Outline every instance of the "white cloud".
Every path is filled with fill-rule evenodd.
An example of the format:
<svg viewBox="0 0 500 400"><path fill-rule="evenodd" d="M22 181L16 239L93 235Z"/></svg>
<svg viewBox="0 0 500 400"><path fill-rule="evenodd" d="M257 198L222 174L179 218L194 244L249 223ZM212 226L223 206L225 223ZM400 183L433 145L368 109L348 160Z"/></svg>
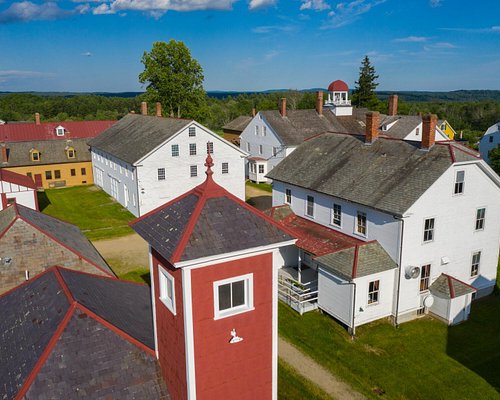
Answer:
<svg viewBox="0 0 500 400"><path fill-rule="evenodd" d="M0 13L0 23L25 22L35 20L52 20L66 17L74 13L73 11L65 10L61 9L55 2L49 2L40 4L36 4L29 1L23 1L21 2L13 3L4 11Z"/></svg>
<svg viewBox="0 0 500 400"><path fill-rule="evenodd" d="M301 12L303 10L308 10L323 11L331 8L330 5L325 2L325 0L306 0L301 4L300 8Z"/></svg>
<svg viewBox="0 0 500 400"><path fill-rule="evenodd" d="M429 38L428 37L416 36L409 36L407 37L394 39L393 41L395 42L404 43L419 43L428 41Z"/></svg>
<svg viewBox="0 0 500 400"><path fill-rule="evenodd" d="M95 15L99 15L114 14L115 12L115 11L111 9L111 7L107 4L101 4L93 9L92 12Z"/></svg>
<svg viewBox="0 0 500 400"><path fill-rule="evenodd" d="M267 7L273 5L275 5L277 0L250 0L248 8L251 10Z"/></svg>
<svg viewBox="0 0 500 400"><path fill-rule="evenodd" d="M42 78L54 78L56 74L46 72L19 70L0 70L0 83L5 83L11 81L27 79Z"/></svg>
<svg viewBox="0 0 500 400"><path fill-rule="evenodd" d="M330 19L324 24L322 28L325 29L338 28L349 24L360 18L360 16L368 12L375 7L386 2L386 0L356 0L349 2L342 2L337 4L335 11L332 11L328 13Z"/></svg>
<svg viewBox="0 0 500 400"><path fill-rule="evenodd" d="M449 31L453 31L471 33L500 33L500 26L491 26L493 27L483 28L439 28L442 30Z"/></svg>
<svg viewBox="0 0 500 400"><path fill-rule="evenodd" d="M450 49L457 48L457 46L451 43L447 42L438 42L433 45L434 48L446 49Z"/></svg>
<svg viewBox="0 0 500 400"><path fill-rule="evenodd" d="M277 31L282 32L292 32L296 30L296 28L290 25L270 25L268 26L260 26L252 29L252 32L255 33L261 34L265 34Z"/></svg>
<svg viewBox="0 0 500 400"><path fill-rule="evenodd" d="M443 0L429 0L429 5L434 8L441 6L443 2Z"/></svg>
<svg viewBox="0 0 500 400"><path fill-rule="evenodd" d="M93 56L93 53L92 53L88 51L81 54L81 55L85 57L89 57Z"/></svg>

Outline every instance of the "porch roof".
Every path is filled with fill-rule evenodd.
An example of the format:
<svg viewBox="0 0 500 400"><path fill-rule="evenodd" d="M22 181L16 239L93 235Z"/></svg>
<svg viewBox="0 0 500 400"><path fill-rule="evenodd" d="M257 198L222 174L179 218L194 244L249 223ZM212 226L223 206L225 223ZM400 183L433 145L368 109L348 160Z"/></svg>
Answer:
<svg viewBox="0 0 500 400"><path fill-rule="evenodd" d="M449 275L445 274L441 274L430 286L430 292L438 297L443 297L447 299L453 299L467 294L476 292L477 290L473 287Z"/></svg>

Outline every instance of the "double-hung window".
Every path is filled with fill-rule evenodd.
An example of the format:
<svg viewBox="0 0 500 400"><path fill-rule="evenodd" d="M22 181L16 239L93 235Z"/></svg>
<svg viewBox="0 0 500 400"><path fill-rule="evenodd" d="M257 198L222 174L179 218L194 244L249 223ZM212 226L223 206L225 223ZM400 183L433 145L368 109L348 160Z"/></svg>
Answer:
<svg viewBox="0 0 500 400"><path fill-rule="evenodd" d="M165 172L165 168L158 168L157 172L158 174L158 178L159 182L161 180L165 180L166 176Z"/></svg>
<svg viewBox="0 0 500 400"><path fill-rule="evenodd" d="M433 218L429 218L425 220L424 224L424 228L423 241L426 242L430 242L434 240L434 233L435 219Z"/></svg>
<svg viewBox="0 0 500 400"><path fill-rule="evenodd" d="M258 170L259 174L263 174L264 172L264 165L260 164L258 166Z"/></svg>
<svg viewBox="0 0 500 400"><path fill-rule="evenodd" d="M219 319L249 311L254 310L253 293L253 274L249 274L218 281L213 283L214 295L214 319Z"/></svg>
<svg viewBox="0 0 500 400"><path fill-rule="evenodd" d="M159 276L160 290L160 299L165 305L174 315L176 314L175 299L175 281L173 276L169 273L160 265L158 265Z"/></svg>
<svg viewBox="0 0 500 400"><path fill-rule="evenodd" d="M178 144L175 144L171 145L171 153L172 157L178 157L179 155L179 146Z"/></svg>
<svg viewBox="0 0 500 400"><path fill-rule="evenodd" d="M213 142L207 142L207 154L212 154L214 153Z"/></svg>
<svg viewBox="0 0 500 400"><path fill-rule="evenodd" d="M332 217L332 224L340 227L341 225L342 214L341 205L337 204L333 204Z"/></svg>
<svg viewBox="0 0 500 400"><path fill-rule="evenodd" d="M189 137L195 137L196 135L196 128L194 127L189 127L188 133Z"/></svg>
<svg viewBox="0 0 500 400"><path fill-rule="evenodd" d="M190 177L196 177L197 175L197 166L195 165L191 165L190 168Z"/></svg>
<svg viewBox="0 0 500 400"><path fill-rule="evenodd" d="M426 264L428 265L423 265L421 268L420 287L420 292L423 292L429 289L429 284L430 274L431 264Z"/></svg>
<svg viewBox="0 0 500 400"><path fill-rule="evenodd" d="M314 217L314 197L309 195L307 196L306 207L306 215L310 217Z"/></svg>
<svg viewBox="0 0 500 400"><path fill-rule="evenodd" d="M456 176L454 188L454 193L455 195L459 194L463 194L464 190L464 185L465 171L461 170L463 171L458 171L456 172Z"/></svg>
<svg viewBox="0 0 500 400"><path fill-rule="evenodd" d="M223 162L222 165L222 174L228 174L229 172L229 164L227 162Z"/></svg>
<svg viewBox="0 0 500 400"><path fill-rule="evenodd" d="M192 155L196 155L197 153L196 143L192 143L190 144L189 145L189 154Z"/></svg>
<svg viewBox="0 0 500 400"><path fill-rule="evenodd" d="M476 251L478 252L474 252L472 256L471 269L471 277L474 277L478 275L479 273L480 261L481 255L481 251Z"/></svg>
<svg viewBox="0 0 500 400"><path fill-rule="evenodd" d="M367 232L367 220L366 213L358 211L357 213L356 224L356 231L358 234L366 236Z"/></svg>
<svg viewBox="0 0 500 400"><path fill-rule="evenodd" d="M369 282L368 295L368 304L374 304L378 303L379 299L379 279L375 281Z"/></svg>
<svg viewBox="0 0 500 400"><path fill-rule="evenodd" d="M484 208L479 208L478 210L477 208L476 215L475 230L482 230L484 229L485 221L485 213L486 209Z"/></svg>
<svg viewBox="0 0 500 400"><path fill-rule="evenodd" d="M287 204L291 204L292 200L292 193L291 189L287 188L286 190L285 188L285 203Z"/></svg>

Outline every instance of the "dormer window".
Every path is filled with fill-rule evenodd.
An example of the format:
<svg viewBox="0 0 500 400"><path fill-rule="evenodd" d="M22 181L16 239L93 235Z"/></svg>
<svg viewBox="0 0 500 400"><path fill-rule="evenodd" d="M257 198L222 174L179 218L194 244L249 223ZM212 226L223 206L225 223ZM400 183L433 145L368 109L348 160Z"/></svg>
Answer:
<svg viewBox="0 0 500 400"><path fill-rule="evenodd" d="M57 126L59 127L56 127L56 135L59 136L64 136L65 134L65 128L61 126Z"/></svg>
<svg viewBox="0 0 500 400"><path fill-rule="evenodd" d="M40 161L40 152L38 150L34 149L33 148L30 152L31 156L31 160L34 161Z"/></svg>
<svg viewBox="0 0 500 400"><path fill-rule="evenodd" d="M73 147L66 147L66 152L68 160L69 159L74 159L75 157L75 151Z"/></svg>

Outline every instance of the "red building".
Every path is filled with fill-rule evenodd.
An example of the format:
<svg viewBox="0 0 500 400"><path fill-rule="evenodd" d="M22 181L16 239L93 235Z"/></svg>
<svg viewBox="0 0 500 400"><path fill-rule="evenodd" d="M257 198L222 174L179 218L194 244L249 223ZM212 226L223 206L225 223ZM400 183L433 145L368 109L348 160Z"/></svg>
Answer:
<svg viewBox="0 0 500 400"><path fill-rule="evenodd" d="M277 268L283 264L282 253L286 247L294 244L295 240L270 218L256 210L228 192L213 181L211 168L213 164L210 154L207 158L207 179L203 184L134 221L131 226L150 244L150 265L152 281L152 296L156 352L167 387L173 399L219 399L223 398L256 399L277 399Z"/></svg>

